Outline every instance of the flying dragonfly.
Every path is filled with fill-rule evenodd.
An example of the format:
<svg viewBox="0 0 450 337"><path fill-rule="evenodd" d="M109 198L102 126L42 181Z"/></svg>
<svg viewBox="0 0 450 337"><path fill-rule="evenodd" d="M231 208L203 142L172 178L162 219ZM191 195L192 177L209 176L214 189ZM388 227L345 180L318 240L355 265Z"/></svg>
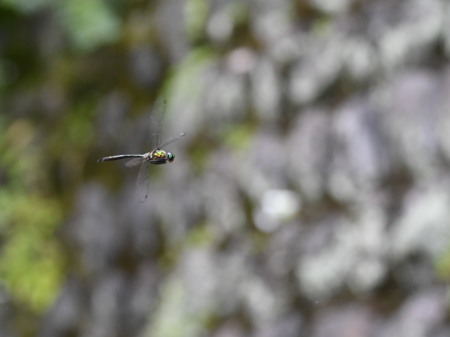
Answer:
<svg viewBox="0 0 450 337"><path fill-rule="evenodd" d="M182 132L177 136L171 137L162 144L161 145L160 140L161 118L157 123L155 135L155 143L156 147L152 151L141 154L120 154L103 157L97 160L99 162L112 161L132 158L124 164L128 167L140 166L136 184L138 188L144 192L140 202L144 202L148 198L149 176L149 169L150 165L160 165L174 162L175 156L172 152L164 150L163 148L185 136L186 133Z"/></svg>

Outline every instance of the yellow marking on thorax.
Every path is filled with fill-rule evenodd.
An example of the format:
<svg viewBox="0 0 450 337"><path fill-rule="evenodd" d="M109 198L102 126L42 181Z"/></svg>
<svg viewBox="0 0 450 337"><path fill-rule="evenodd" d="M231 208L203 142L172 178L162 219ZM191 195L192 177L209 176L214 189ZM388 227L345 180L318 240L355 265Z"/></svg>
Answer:
<svg viewBox="0 0 450 337"><path fill-rule="evenodd" d="M157 150L152 153L152 159L165 159L167 156L166 152L163 150Z"/></svg>

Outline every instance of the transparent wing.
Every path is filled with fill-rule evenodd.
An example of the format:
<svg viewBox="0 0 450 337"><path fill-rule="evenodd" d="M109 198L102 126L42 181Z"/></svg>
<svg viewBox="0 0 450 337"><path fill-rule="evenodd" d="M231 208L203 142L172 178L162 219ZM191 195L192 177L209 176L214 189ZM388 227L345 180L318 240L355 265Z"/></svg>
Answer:
<svg viewBox="0 0 450 337"><path fill-rule="evenodd" d="M160 147L162 148L178 140L187 134L183 132L181 133L177 136L175 136L171 137L164 142Z"/></svg>
<svg viewBox="0 0 450 337"><path fill-rule="evenodd" d="M151 128L153 131L153 148L160 149L176 141L185 135L185 132L181 133L177 136L171 137L161 144L161 133L163 121L166 113L167 104L166 99L162 97L157 100L155 104L150 118L151 122Z"/></svg>
<svg viewBox="0 0 450 337"><path fill-rule="evenodd" d="M159 98L156 102L151 117L151 129L153 132L153 142L152 146L156 148L160 148L162 123L163 121L166 104L166 100L163 98Z"/></svg>
<svg viewBox="0 0 450 337"><path fill-rule="evenodd" d="M136 183L137 196L138 196L140 202L145 202L148 197L149 181L149 172L148 172L150 164L146 161L142 161L137 178Z"/></svg>
<svg viewBox="0 0 450 337"><path fill-rule="evenodd" d="M142 158L137 158L130 160L125 163L125 166L130 167L134 167L138 166L142 164L144 160L144 158L140 157Z"/></svg>

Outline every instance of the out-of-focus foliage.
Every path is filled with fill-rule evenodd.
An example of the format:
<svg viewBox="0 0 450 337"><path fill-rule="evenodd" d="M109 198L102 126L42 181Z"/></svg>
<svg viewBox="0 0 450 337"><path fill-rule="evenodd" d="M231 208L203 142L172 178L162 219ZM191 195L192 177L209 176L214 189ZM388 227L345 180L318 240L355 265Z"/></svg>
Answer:
<svg viewBox="0 0 450 337"><path fill-rule="evenodd" d="M85 50L89 50L107 43L115 41L118 39L120 32L120 24L119 19L109 6L109 2L100 0L69 0L61 2L56 1L55 5L59 7L61 17L61 21L66 29L69 33L73 43L78 49Z"/></svg>
<svg viewBox="0 0 450 337"><path fill-rule="evenodd" d="M58 22L66 31L75 50L88 51L107 43L115 41L118 39L120 32L120 22L118 17L110 6L113 2L98 0L37 0L33 1L21 0L2 0L0 4L6 5L24 13L33 13L40 10L52 9L58 18Z"/></svg>
<svg viewBox="0 0 450 337"><path fill-rule="evenodd" d="M2 0L1 3L3 4L24 12L27 13L35 11L41 9L54 3L56 1L50 0L38 0L34 1L16 0Z"/></svg>
<svg viewBox="0 0 450 337"><path fill-rule="evenodd" d="M0 276L6 290L24 307L38 314L49 307L64 277L64 256L62 252L58 229L62 222L65 205L57 192L61 188L59 178L65 179L71 173L78 177L83 168L83 163L86 150L92 146L92 107L87 107L89 101L76 102L73 107L74 113L63 115L55 120L56 115L32 115L36 110L62 108L53 90L62 91L55 85L63 85L70 79L63 70L69 66L59 59L59 72L53 80L51 72L42 74L39 69L35 70L31 64L40 58L37 52L27 60L19 53L31 53L24 44L25 40L5 39L4 58L1 63L2 69L2 114L1 119L0 158L2 187L0 191L0 232L3 242L0 259ZM14 2L11 6L27 13L44 8L51 3L40 4L33 2ZM98 39L93 28L93 34L86 39L73 44L77 48L92 47L106 41L102 37ZM71 170L54 175L54 163L56 157ZM19 18L15 14L4 12L3 17ZM52 99L46 100L46 95L52 95ZM5 29L9 21L3 20ZM108 34L114 33L108 28ZM23 111L21 117L19 111Z"/></svg>
<svg viewBox="0 0 450 337"><path fill-rule="evenodd" d="M6 117L2 117L1 136L0 143L0 164L2 168L2 175L4 183L0 192L0 233L3 240L2 251L0 258L0 274L7 290L11 292L22 304L38 311L46 309L55 296L55 291L59 287L62 277L63 267L59 244L55 236L57 226L62 222L62 211L60 202L48 193L50 188L49 183L43 170L45 166L42 162L45 158L40 147L36 143L35 127L23 119L19 119L5 128Z"/></svg>
<svg viewBox="0 0 450 337"><path fill-rule="evenodd" d="M55 292L58 288L62 279L63 265L58 242L54 239L56 226L61 222L61 211L57 201L33 196L26 196L9 191L2 191L0 205L2 209L8 209L8 214L2 214L2 226L7 228L2 229L3 237L6 242L2 248L2 255L0 261L0 273L7 290L18 299L21 304L39 312L48 307L55 297Z"/></svg>

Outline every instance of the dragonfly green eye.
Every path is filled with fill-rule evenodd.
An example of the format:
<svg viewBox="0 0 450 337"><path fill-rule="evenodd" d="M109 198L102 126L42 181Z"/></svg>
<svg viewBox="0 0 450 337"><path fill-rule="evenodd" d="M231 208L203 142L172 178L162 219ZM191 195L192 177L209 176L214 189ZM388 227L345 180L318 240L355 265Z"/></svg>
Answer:
<svg viewBox="0 0 450 337"><path fill-rule="evenodd" d="M172 162L173 161L175 157L173 153L169 152L167 152L167 157L169 162Z"/></svg>

